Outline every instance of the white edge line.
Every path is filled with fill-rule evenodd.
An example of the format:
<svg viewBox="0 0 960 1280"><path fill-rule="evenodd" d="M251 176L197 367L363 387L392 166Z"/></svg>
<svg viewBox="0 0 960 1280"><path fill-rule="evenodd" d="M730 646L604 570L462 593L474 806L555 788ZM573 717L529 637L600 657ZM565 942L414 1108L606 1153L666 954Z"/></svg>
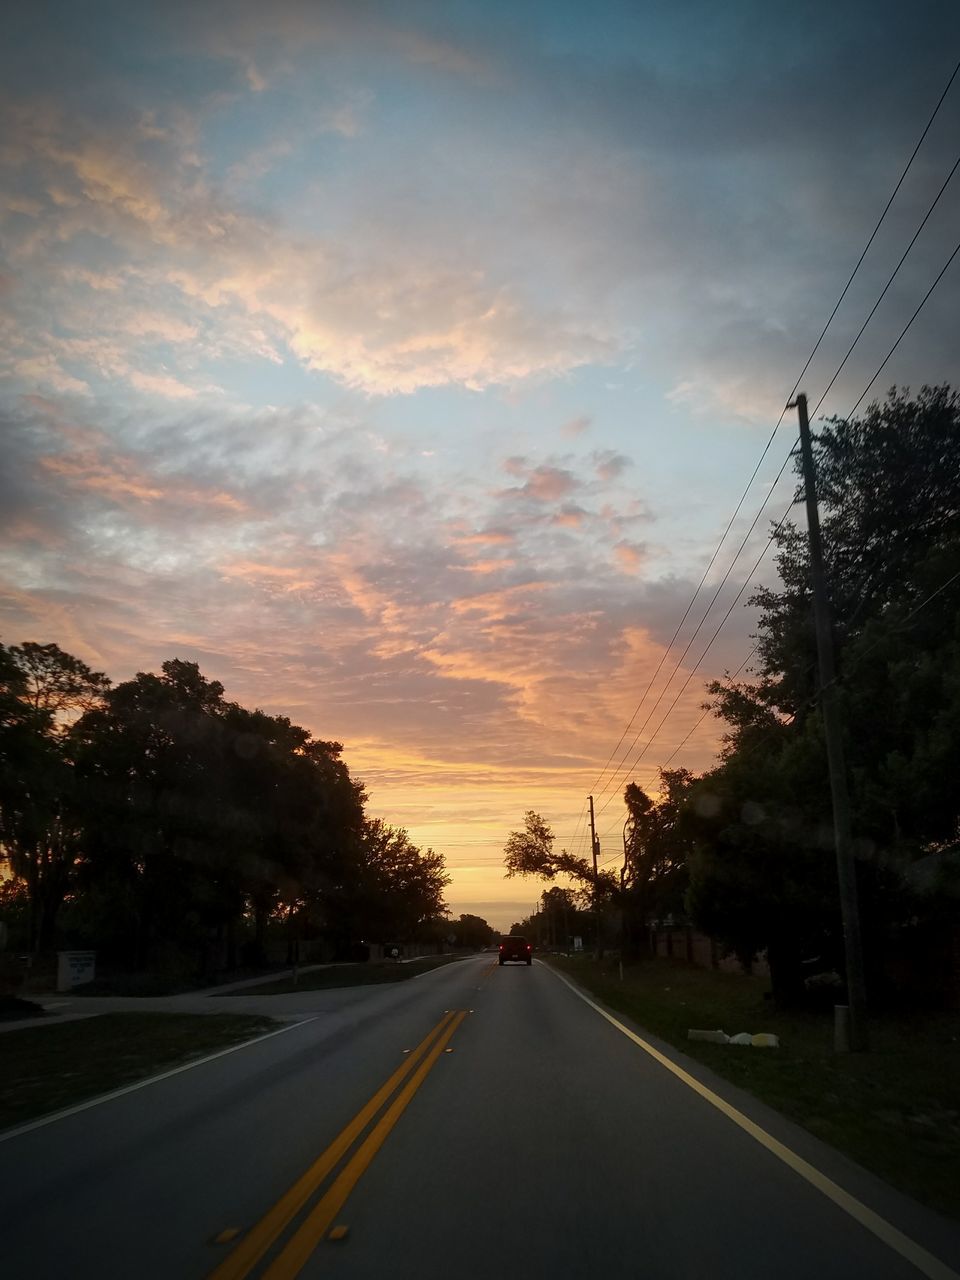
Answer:
<svg viewBox="0 0 960 1280"><path fill-rule="evenodd" d="M315 1015L223 1049L166 1071L143 1079L109 1092L87 1100L72 1107L60 1110L23 1125L0 1133L0 1143L7 1141L153 1084L295 1029L317 1019Z"/></svg>
<svg viewBox="0 0 960 1280"><path fill-rule="evenodd" d="M570 990L618 1030L780 1160L930 1280L960 1280L957 1273L921 1246L901 1232L751 1120L665 1056L586 995L564 976L550 966L544 965Z"/></svg>

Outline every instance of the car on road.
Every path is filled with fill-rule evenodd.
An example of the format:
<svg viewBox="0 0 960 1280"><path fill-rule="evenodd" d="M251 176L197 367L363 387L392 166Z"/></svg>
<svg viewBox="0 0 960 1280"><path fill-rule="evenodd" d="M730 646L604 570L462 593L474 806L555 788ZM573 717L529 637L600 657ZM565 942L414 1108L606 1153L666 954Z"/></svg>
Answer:
<svg viewBox="0 0 960 1280"><path fill-rule="evenodd" d="M532 965L532 946L523 936L512 936L503 939L499 946L498 964L502 965L509 961L524 962L528 965Z"/></svg>

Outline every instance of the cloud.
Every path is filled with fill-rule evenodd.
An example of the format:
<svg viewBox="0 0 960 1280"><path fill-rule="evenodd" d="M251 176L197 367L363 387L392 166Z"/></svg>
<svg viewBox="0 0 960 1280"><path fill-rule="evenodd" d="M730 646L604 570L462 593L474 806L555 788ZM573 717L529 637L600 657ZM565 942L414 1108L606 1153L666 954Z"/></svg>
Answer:
<svg viewBox="0 0 960 1280"><path fill-rule="evenodd" d="M154 374L144 373L137 370L133 370L128 374L131 385L139 390L172 399L191 399L197 394L196 390L171 374Z"/></svg>
<svg viewBox="0 0 960 1280"><path fill-rule="evenodd" d="M524 483L519 486L500 491L500 496L504 498L528 500L535 503L548 503L558 501L579 488L580 482L572 472L566 469L550 465L527 466L524 458L509 458L504 464L504 469L516 476L524 479Z"/></svg>
<svg viewBox="0 0 960 1280"><path fill-rule="evenodd" d="M568 420L561 428L561 434L569 438L574 438L580 435L589 429L592 424L592 418L584 413Z"/></svg>
<svg viewBox="0 0 960 1280"><path fill-rule="evenodd" d="M560 509L551 516L551 523L559 526L576 529L581 528L588 514L584 508L574 503L565 503Z"/></svg>
<svg viewBox="0 0 960 1280"><path fill-rule="evenodd" d="M485 546L510 545L516 540L516 535L512 532L502 529L486 529L467 534L453 534L453 541L459 545L468 546L474 545Z"/></svg>
<svg viewBox="0 0 960 1280"><path fill-rule="evenodd" d="M591 455L596 475L603 481L610 481L616 479L627 468L632 465L632 460L624 455L611 450L605 451L596 451Z"/></svg>
<svg viewBox="0 0 960 1280"><path fill-rule="evenodd" d="M627 572L638 572L647 559L646 550L644 544L637 544L622 540L614 546L613 551L619 562Z"/></svg>
<svg viewBox="0 0 960 1280"><path fill-rule="evenodd" d="M47 197L29 230L22 230L13 250L25 259L90 233L110 237L120 271L131 281L139 275L148 293L158 285L169 309L164 316L153 307L153 329L131 328L128 335L183 342L185 329L226 317L252 330L269 326L306 368L327 373L351 388L385 396L453 384L474 390L565 373L583 364L610 359L616 345L603 329L494 277L462 254L436 252L436 243L391 244L378 228L372 241L355 226L347 236L296 234L229 200L211 184L199 165L193 140L114 124L109 129L48 109L40 113L26 106L15 111L17 142L8 158L8 173L31 167ZM75 263L52 284L58 292L70 284L113 289L118 270L95 273ZM248 156L234 172L251 174L286 154L287 143L276 140ZM90 305L73 298L79 331ZM185 394L168 381L154 384L158 394ZM161 372L141 368L140 377L164 377ZM340 116L338 128L347 129L347 116Z"/></svg>
<svg viewBox="0 0 960 1280"><path fill-rule="evenodd" d="M457 823L519 820L532 795L547 815L566 815L571 794L584 794L658 663L693 587L685 578L647 581L640 548L613 533L617 511L628 521L634 499L607 493L608 516L573 519L575 503L530 502L544 517L531 523L517 504L492 497L483 474L464 478L452 492L444 475L404 475L396 455L372 453L364 440L369 422L305 408L257 413L185 401L128 416L81 400L71 405L35 398L19 407L0 496L8 555L0 555L0 628L5 638L54 640L121 679L177 655L196 662L240 701L290 716L322 736L344 741L351 769L370 789L372 811L408 825L415 839L446 851L464 870L450 901L470 896L471 856L445 840L436 815L457 813ZM741 659L750 617L742 612L667 718L665 712L698 653L695 649L657 708L653 703L673 664L672 656L628 739L624 768L598 788L603 833L619 813L619 792L629 776L652 786L657 768L700 716L704 679ZM712 760L718 729L708 720L684 747L684 762L705 765ZM590 454L560 466L528 456L519 467L524 482L541 469L589 473ZM487 858L503 844L492 837Z"/></svg>
<svg viewBox="0 0 960 1280"><path fill-rule="evenodd" d="M172 3L146 14L118 9L109 35L66 5L59 25L31 16L37 49L15 49L5 78L13 108L0 143L3 189L2 343L9 381L0 500L3 633L57 640L121 677L180 652L226 682L231 695L302 719L322 735L340 738L380 808L437 837L436 809L489 824L536 802L567 821L570 794L583 795L663 656L723 523L715 504L756 424L772 421L917 133L916 104L941 75L941 54L911 17L857 26L865 7L835 15L816 49L795 38L773 81L768 67L803 19L772 20L761 6L693 6L710 39L691 47L663 7L616 6L583 45L573 25L516 12L507 23L426 6L400 16L380 4ZM602 799L608 824L631 766L647 781L698 718L703 682L748 651L751 611L737 609L697 672L693 665L738 582L728 587L656 708L677 656L671 652L629 737L624 767ZM928 142L810 375L823 384L876 292L890 255L922 214L951 136L946 114ZM933 298L912 360L955 371L956 295ZM941 225L934 226L883 320L909 312L939 263ZM707 720L683 750L685 763L710 764L718 726ZM841 87L828 97L803 93L812 72ZM852 68L844 46L849 36L864 54Z"/></svg>

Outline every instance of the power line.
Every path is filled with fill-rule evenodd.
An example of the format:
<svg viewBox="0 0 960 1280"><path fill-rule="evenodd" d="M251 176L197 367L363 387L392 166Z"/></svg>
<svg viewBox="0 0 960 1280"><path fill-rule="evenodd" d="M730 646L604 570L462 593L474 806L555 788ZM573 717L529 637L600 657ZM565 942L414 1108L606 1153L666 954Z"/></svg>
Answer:
<svg viewBox="0 0 960 1280"><path fill-rule="evenodd" d="M790 716L762 729L756 740L739 755L740 760L746 759L767 742L769 734L786 728L795 722L802 711L816 708L819 694L817 694L802 703ZM899 622L895 624L895 629L900 630L913 618L943 592L960 579L960 570L958 570L931 592ZM837 674L831 683L841 686L848 681L853 670L866 656L884 643L885 637L879 639L855 656L845 672ZM615 829L615 825L604 834L608 835ZM752 654L741 665L741 669Z"/></svg>
<svg viewBox="0 0 960 1280"><path fill-rule="evenodd" d="M796 382L791 397L798 387L823 339L889 210L960 68L960 63L954 69L900 177ZM605 765L597 781L600 781L626 737L648 695L659 672L703 586L707 576L740 509L747 493L785 415L782 413L736 509L689 604L641 699ZM893 272L885 285L817 404L818 411L824 400L837 379L960 164L959 157L924 216ZM745 580L697 662L677 692L667 711L661 719L656 729L633 762L627 772L634 770L666 722L747 586L750 577L752 577L793 505L792 501L768 540L747 580ZM720 591L735 566L748 538L764 510L774 487L782 475L791 455L786 458L776 480L685 649L643 724L632 739L635 744L651 719L658 705L659 706L685 656L690 651L693 641L705 621L718 597ZM864 392L864 397L960 249L959 244ZM616 784L614 780L622 773L629 749L623 754L602 794L612 789ZM708 713L704 714L668 759L673 759ZM600 808L601 813L612 800L612 793ZM862 402L863 395L855 408Z"/></svg>
<svg viewBox="0 0 960 1280"><path fill-rule="evenodd" d="M754 480L781 425L786 410L784 409L765 445L732 515L715 549L699 583L678 624L676 629L661 658L641 698L599 775L590 788L595 793L611 761L629 732L661 669L702 589L732 526L741 509Z"/></svg>
<svg viewBox="0 0 960 1280"><path fill-rule="evenodd" d="M817 412L822 405L827 395L835 383L840 373L845 366L851 354L859 342L869 323L879 306L882 300L906 259L909 253L919 236L936 206L954 175L958 167L960 167L960 157L958 157L946 179L944 181L936 195L928 208L905 250L901 256L894 270L889 277L854 339L848 349L821 396L814 411ZM635 744L643 732L650 719L662 700L673 679L674 676L679 669L695 638L710 612L716 600L730 573L736 564L748 538L752 532L764 509L772 491L772 486L764 503L754 520L734 558L727 572L722 579L698 625L693 634L690 638L684 651L667 680L648 716L644 723L635 735L633 741ZM904 329L883 361L874 375L854 409L849 416L852 416L852 412L858 407L869 390L870 387L879 375L879 374L896 349L903 337L914 321L925 303L937 285L958 252L960 252L960 242L957 246L944 266L937 278L930 287L914 314L908 322ZM628 750L621 759L620 763L614 771L611 780L600 795L606 794L616 783L612 780L617 778L623 771L623 763L629 753L629 747ZM939 101L931 119L928 123L927 128L925 129L920 141L922 141L945 96L957 73L957 67L951 76L947 86ZM872 241L880 224L885 216L892 202L892 196L886 205L883 213L868 242L867 249ZM895 195L900 186L907 171L912 163L913 158L916 154L920 144L918 143L908 164L897 185L893 194ZM865 255L865 250L846 285L841 295L841 299L849 287L850 283ZM802 372L795 385L794 392L799 385L800 379L812 360L813 354L812 352L806 363ZM627 728L621 736L620 742L622 743L637 714L636 711L628 724ZM792 450L780 471L777 478L774 482L774 487L782 475L790 456L792 456ZM666 656L666 652L669 652L669 647L661 659L661 661L654 675L654 679L658 673ZM814 349L814 353L821 340L829 325L829 320ZM660 725L648 743L647 747L651 744L664 721L661 720ZM606 808L610 801L609 797L598 811L602 812ZM679 693L671 705L671 710L676 704L680 695ZM681 688L681 694L689 682L689 676L688 679ZM700 658L701 663L706 654L707 650L705 649ZM685 619L693 602L692 600L690 605L684 615ZM647 691L645 691L644 700L649 692L650 685ZM834 310L833 314L834 316L839 305L839 300L837 306ZM639 757L634 762L633 768L638 763ZM761 555L761 560L766 551L766 547ZM768 442L767 447L768 449L773 436ZM781 413L780 421L782 421L783 413ZM775 428L774 434L775 436L777 428ZM716 552L713 558L716 559ZM745 584L741 591L745 589ZM670 642L672 647L673 641ZM697 598L695 594L694 600ZM756 468L754 473L756 475ZM727 620L725 616L724 621ZM619 748L620 743L617 744ZM642 757L643 752L640 753ZM766 448L764 452L766 453ZM639 706L637 710L639 711ZM779 420L778 425L779 428Z"/></svg>
<svg viewBox="0 0 960 1280"><path fill-rule="evenodd" d="M930 594L898 623L894 623L894 629L898 630L902 628L934 599L960 578L960 569ZM835 676L831 684L842 684L848 679L851 672L866 656L882 645L887 637L881 637L870 645L864 650L854 656L846 671Z"/></svg>
<svg viewBox="0 0 960 1280"><path fill-rule="evenodd" d="M650 747L699 668L703 660L739 601L787 518L794 503L792 499L769 536L761 552L720 621L713 634L676 694L673 701L645 745L629 767L627 773L631 773ZM600 811L606 808L613 799L612 792Z"/></svg>
<svg viewBox="0 0 960 1280"><path fill-rule="evenodd" d="M676 695L673 702L641 753L634 761L631 773L656 737L660 729L692 678L710 646L729 616L746 586L745 582L721 622L697 663ZM927 596L907 614L897 626L901 629L933 600L960 578L960 569ZM941 271L929 289L887 357L893 354L900 341L918 314L949 266L960 251L960 243L958 243ZM855 666L884 642L881 638L853 657L853 662L846 672L837 674L830 683L835 684L842 683L849 678L850 672ZM683 740L661 767L665 768L711 711L709 707L689 731ZM752 577L773 540L776 533L783 524L791 508L788 507L748 577L747 581ZM886 361L885 360L861 395L854 408L847 416L847 421L865 397ZM734 679L757 651L757 645L751 651L733 674ZM799 712L794 712L787 720L779 722L777 728L787 726L796 719ZM610 827L603 835L608 836L616 828ZM817 699L812 699L807 705L815 705Z"/></svg>
<svg viewBox="0 0 960 1280"><path fill-rule="evenodd" d="M800 382L817 351L865 258L928 133L934 122L954 80L960 72L960 62L958 62L950 76L902 172L877 221L858 260L846 282L830 315L788 398L792 399L798 390Z"/></svg>
<svg viewBox="0 0 960 1280"><path fill-rule="evenodd" d="M584 799L571 841L571 845L574 852L577 850L581 826L584 822L588 802Z"/></svg>
<svg viewBox="0 0 960 1280"><path fill-rule="evenodd" d="M603 812L612 798L612 788L618 785L616 780L624 770L624 764L629 754L649 723L662 700L673 679L683 662L705 622L713 606L735 567L740 556L762 515L792 456L792 448L770 486L763 503L750 525L734 557L720 581L713 595L696 628L690 637L657 699L651 708L643 724L634 736L633 742L624 754L608 785L601 794L611 793L608 798L600 808L599 812ZM762 559L774 536L781 526L790 508L788 506L787 511L768 540L760 559ZM746 580L732 603L737 603L747 585ZM723 619L725 620L732 610L732 605ZM705 657L705 650L696 666ZM629 767L628 772L637 764L635 760L633 765ZM683 689L689 681L684 683ZM761 563L758 558L757 564Z"/></svg>
<svg viewBox="0 0 960 1280"><path fill-rule="evenodd" d="M590 790L595 793L610 764L630 730L653 686L667 656L677 639L685 621L697 599L777 433L786 411L784 407L768 440L697 587L640 700ZM787 399L792 399L821 344L888 213L960 69L960 61L954 68L869 237L801 371ZM898 265L816 407L816 412L836 380L892 281L956 169L955 165L920 225ZM716 593L701 622L705 619L716 597ZM620 765L613 773L620 773ZM669 679L660 697L669 685Z"/></svg>
<svg viewBox="0 0 960 1280"><path fill-rule="evenodd" d="M777 419L777 423L764 446L763 451L751 474L745 489L740 496L740 499L733 514L727 524L719 540L707 567L705 569L698 586L691 597L690 601L682 615L680 622L677 623L677 627L666 648L660 658L659 662L643 693L632 714L621 734L620 738L609 755L593 785L590 790L596 793L599 787L599 783L603 781L603 777L617 752L621 747L622 744L640 712L640 711L653 688L654 683L663 667L663 663L666 662L667 655L676 643L677 639L692 608L696 602L705 583L709 574L717 560L718 555L722 548L732 527L733 523L740 514L741 509L749 492L758 471L768 453L774 438L777 434L786 411L786 407ZM804 366L796 380L790 394L786 399L792 399L797 390L800 386L800 382L804 377L806 370L808 370L813 361L814 356L817 355L818 350L823 341L824 337L826 337L827 331L833 322L841 305L850 287L864 260L878 233L882 226L884 220L900 189L914 162L915 158L923 144L924 140L928 133L942 106L951 87L954 82L957 75L960 71L960 63L958 63L950 75L937 103L934 107L931 115L924 126L923 130L907 161L893 190L877 220L877 222L869 236L868 240L860 254L859 258L856 262L842 289L833 309L829 315L826 323L820 333L814 345L812 350L804 363ZM863 334L879 305L881 305L883 298L896 276L914 244L919 236L932 213L936 207L948 184L956 171L957 165L960 165L960 157L957 157L956 165L951 170L937 195L929 208L925 213L924 217L905 251L892 274L883 288L881 293L877 299L864 322L860 327L859 333L855 337L841 362L832 378L829 382L826 389L820 398L814 413L818 411L824 400L840 375L851 355ZM659 702L663 697L664 692L666 692L680 664L679 662L669 677L660 694L658 699L648 717L634 737L634 743L640 736L653 713L653 710L657 709ZM712 599L699 623L698 627L692 636L680 660L689 652L690 646L698 633L700 626L702 626L714 604L719 593L719 588L714 594ZM721 582L721 589L727 579L728 573L730 573L744 547L745 539L737 553L732 562L730 568L724 576ZM629 747L626 754L621 760L621 764L617 765L613 772L613 778L622 771L622 759L625 759L630 749ZM756 523L763 511L763 506L755 519L748 532L748 539ZM608 782L608 786L598 793L603 796L612 784ZM780 476L785 468L781 467L780 475L777 476L777 480L780 480ZM874 376L874 380L879 375L879 369ZM775 486L778 481L774 481Z"/></svg>
<svg viewBox="0 0 960 1280"><path fill-rule="evenodd" d="M939 201L960 164L959 155L951 170L917 228L893 271L889 277L858 332L822 395L811 416L815 416L846 364L849 358L883 299Z"/></svg>
<svg viewBox="0 0 960 1280"><path fill-rule="evenodd" d="M691 737L712 712L712 707L708 706L691 728L687 731L686 735L659 767L664 770L683 748ZM757 652L759 647L756 643L729 678L735 680L750 660Z"/></svg>
<svg viewBox="0 0 960 1280"><path fill-rule="evenodd" d="M846 416L847 422L851 418L863 401L881 372L898 347L900 343L950 266L960 250L960 242L958 242L938 275L928 289L922 300L879 366L854 406Z"/></svg>

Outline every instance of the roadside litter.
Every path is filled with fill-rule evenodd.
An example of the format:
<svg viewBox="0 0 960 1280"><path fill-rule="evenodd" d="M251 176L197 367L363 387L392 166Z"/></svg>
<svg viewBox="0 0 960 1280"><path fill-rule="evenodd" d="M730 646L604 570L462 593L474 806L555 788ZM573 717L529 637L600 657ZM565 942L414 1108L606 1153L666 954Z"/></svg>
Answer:
<svg viewBox="0 0 960 1280"><path fill-rule="evenodd" d="M779 1047L779 1039L774 1033L760 1033L754 1034L743 1032L730 1037L721 1030L688 1029L688 1040L723 1044L744 1045L773 1048Z"/></svg>

